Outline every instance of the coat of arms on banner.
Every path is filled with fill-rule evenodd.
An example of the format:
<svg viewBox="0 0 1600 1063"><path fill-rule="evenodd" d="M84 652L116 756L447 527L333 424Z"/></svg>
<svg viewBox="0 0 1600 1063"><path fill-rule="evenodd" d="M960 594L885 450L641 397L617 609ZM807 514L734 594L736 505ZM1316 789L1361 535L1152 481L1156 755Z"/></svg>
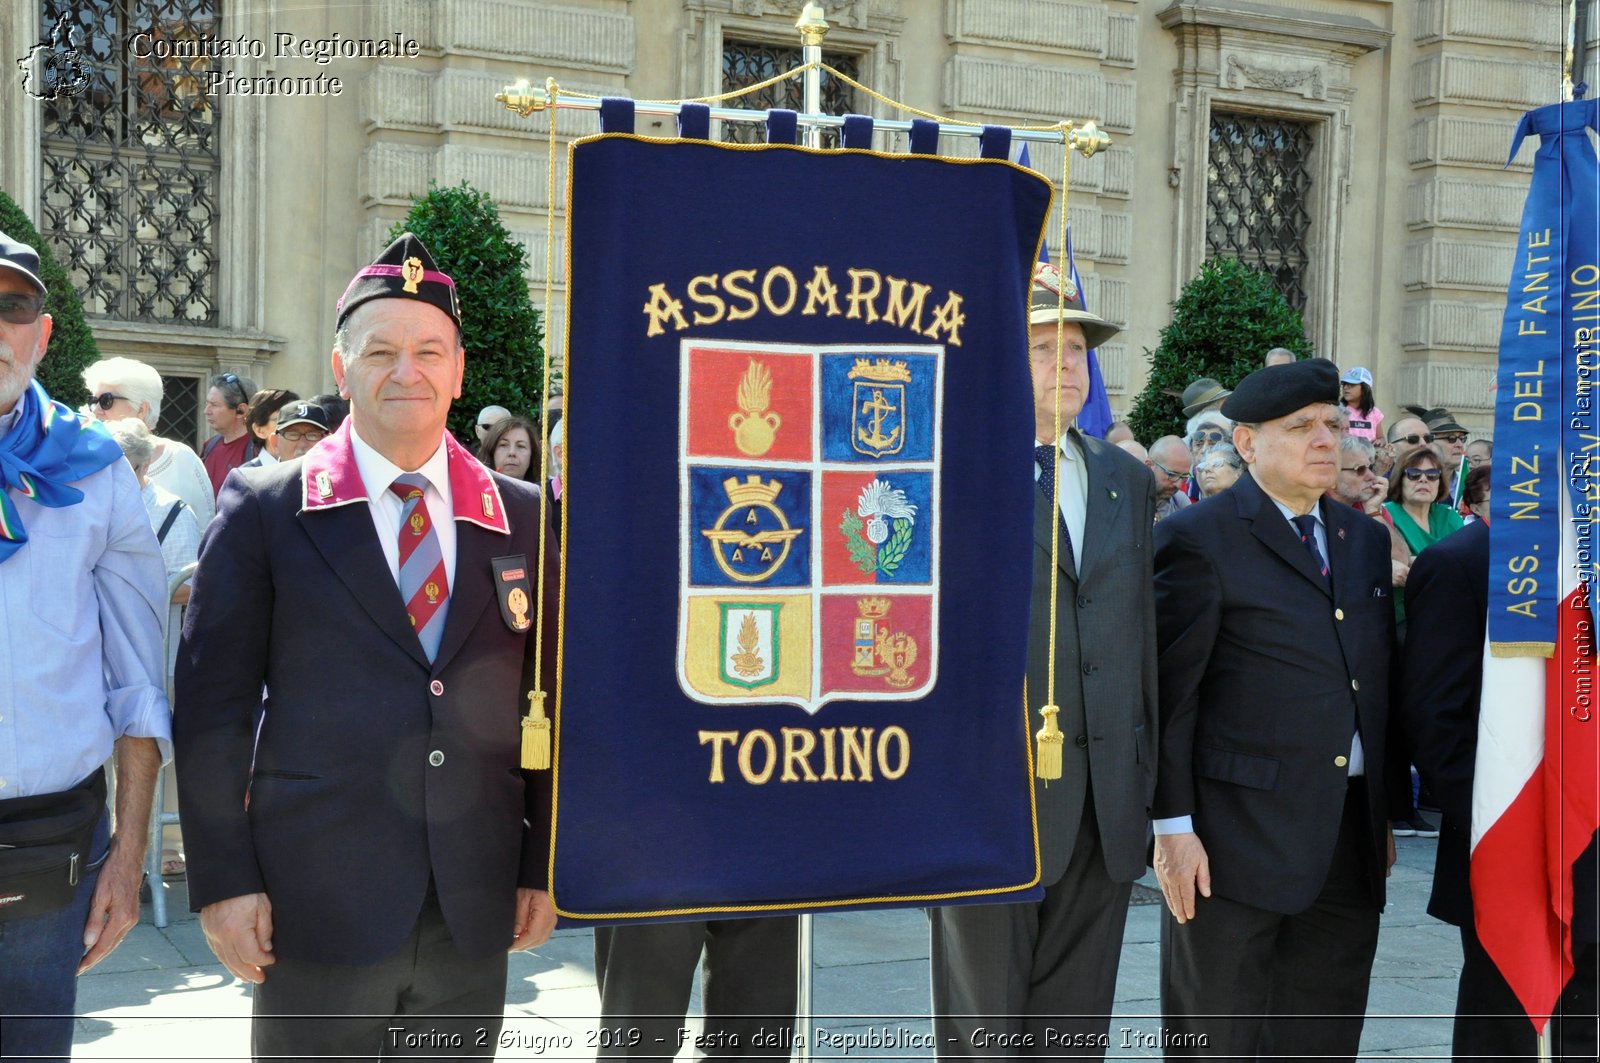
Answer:
<svg viewBox="0 0 1600 1063"><path fill-rule="evenodd" d="M926 695L936 683L938 654L940 421L942 409L942 346L866 345L816 347L684 341L681 350L680 484L684 518L680 548L679 681L689 698L709 704L795 704L813 713L830 700L912 700Z"/></svg>

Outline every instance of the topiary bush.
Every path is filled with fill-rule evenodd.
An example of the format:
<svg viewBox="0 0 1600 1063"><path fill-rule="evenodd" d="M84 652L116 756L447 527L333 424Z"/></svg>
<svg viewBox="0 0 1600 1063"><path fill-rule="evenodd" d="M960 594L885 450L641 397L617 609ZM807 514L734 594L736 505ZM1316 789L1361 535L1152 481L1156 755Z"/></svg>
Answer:
<svg viewBox="0 0 1600 1063"><path fill-rule="evenodd" d="M73 408L83 405L89 397L81 376L83 369L100 358L95 339L85 319L81 300L64 268L56 262L51 251L20 206L0 190L0 231L35 248L41 259L40 278L48 289L44 309L54 320L45 358L39 363L36 375L39 382L52 397Z"/></svg>
<svg viewBox="0 0 1600 1063"><path fill-rule="evenodd" d="M414 232L430 250L439 269L454 278L458 290L466 361L461 398L452 405L449 427L463 444L476 451L475 416L484 405L501 405L515 413L539 416L542 385L543 337L541 315L533 306L524 277L528 254L508 233L491 198L463 182L458 187L433 187L390 232L391 240L406 231Z"/></svg>
<svg viewBox="0 0 1600 1063"><path fill-rule="evenodd" d="M1198 274L1186 284L1174 304L1171 322L1160 332L1160 343L1154 351L1145 350L1151 366L1147 384L1135 401L1128 421L1137 439L1148 442L1169 434L1182 435L1185 423L1179 394L1198 377L1210 377L1231 389L1248 373L1260 368L1267 350L1282 346L1302 358L1311 357L1312 346L1305 336L1302 318L1279 293L1269 276L1228 257L1205 261Z"/></svg>

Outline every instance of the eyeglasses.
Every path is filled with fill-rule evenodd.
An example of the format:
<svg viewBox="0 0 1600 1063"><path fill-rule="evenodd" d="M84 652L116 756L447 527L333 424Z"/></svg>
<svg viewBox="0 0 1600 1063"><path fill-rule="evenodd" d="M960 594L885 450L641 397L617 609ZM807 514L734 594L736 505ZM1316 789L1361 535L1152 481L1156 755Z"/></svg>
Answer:
<svg viewBox="0 0 1600 1063"><path fill-rule="evenodd" d="M22 325L31 324L37 320L42 310L43 298L36 294L12 293L0 294L0 318L10 323Z"/></svg>
<svg viewBox="0 0 1600 1063"><path fill-rule="evenodd" d="M1191 479L1192 473L1177 473L1151 458L1151 464L1163 473L1170 478L1179 482L1186 482Z"/></svg>
<svg viewBox="0 0 1600 1063"><path fill-rule="evenodd" d="M1364 478L1373 467L1368 464L1364 464L1353 467L1341 467L1341 471L1353 473Z"/></svg>
<svg viewBox="0 0 1600 1063"><path fill-rule="evenodd" d="M292 443L297 443L303 441L317 442L326 437L327 433L319 429L309 429L304 431L280 431L276 433L277 437Z"/></svg>
<svg viewBox="0 0 1600 1063"><path fill-rule="evenodd" d="M1197 431L1193 437L1193 442L1203 442L1214 444L1222 441L1227 438L1226 434L1219 430L1209 430L1205 431Z"/></svg>
<svg viewBox="0 0 1600 1063"><path fill-rule="evenodd" d="M1414 434L1398 437L1390 441L1390 445L1402 442L1412 445L1417 445L1423 443L1433 443L1436 437L1430 433L1428 434L1418 435Z"/></svg>
<svg viewBox="0 0 1600 1063"><path fill-rule="evenodd" d="M119 395L108 391L97 396L91 401L103 411L109 411L117 401L124 401L133 402L128 397Z"/></svg>
<svg viewBox="0 0 1600 1063"><path fill-rule="evenodd" d="M1465 442L1466 437L1466 433L1451 432L1440 434L1437 438L1447 443L1455 444Z"/></svg>
<svg viewBox="0 0 1600 1063"><path fill-rule="evenodd" d="M1439 480L1442 474L1440 469L1435 468L1429 469L1413 468L1404 469L1405 478L1414 482L1419 482L1425 479L1430 482Z"/></svg>

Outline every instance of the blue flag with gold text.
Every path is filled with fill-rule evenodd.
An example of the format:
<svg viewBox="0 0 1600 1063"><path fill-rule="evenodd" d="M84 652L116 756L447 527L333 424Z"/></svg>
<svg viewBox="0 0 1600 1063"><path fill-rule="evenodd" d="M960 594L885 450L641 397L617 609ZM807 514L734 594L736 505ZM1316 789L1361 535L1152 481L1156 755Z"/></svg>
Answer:
<svg viewBox="0 0 1600 1063"><path fill-rule="evenodd" d="M569 154L565 477L552 892L563 918L611 922L830 908L1019 900L1037 889L1029 727L1023 699L1032 540L1032 400L1026 348L1026 298L1051 192L1045 179L1001 159L963 159L605 134L576 141Z"/></svg>

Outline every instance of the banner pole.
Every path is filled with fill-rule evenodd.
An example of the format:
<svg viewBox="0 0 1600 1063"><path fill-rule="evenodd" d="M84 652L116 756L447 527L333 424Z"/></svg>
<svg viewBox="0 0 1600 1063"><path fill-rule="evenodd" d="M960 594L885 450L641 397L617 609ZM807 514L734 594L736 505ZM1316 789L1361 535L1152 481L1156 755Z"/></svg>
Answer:
<svg viewBox="0 0 1600 1063"><path fill-rule="evenodd" d="M800 1028L796 1057L800 1063L810 1063L812 1055L814 1004L814 916L808 912L798 916L796 1021ZM821 116L820 90L822 45L829 28L820 2L807 2L794 25L801 37L802 47L804 112L808 116ZM806 148L821 148L822 124L808 121L802 127L802 143Z"/></svg>

